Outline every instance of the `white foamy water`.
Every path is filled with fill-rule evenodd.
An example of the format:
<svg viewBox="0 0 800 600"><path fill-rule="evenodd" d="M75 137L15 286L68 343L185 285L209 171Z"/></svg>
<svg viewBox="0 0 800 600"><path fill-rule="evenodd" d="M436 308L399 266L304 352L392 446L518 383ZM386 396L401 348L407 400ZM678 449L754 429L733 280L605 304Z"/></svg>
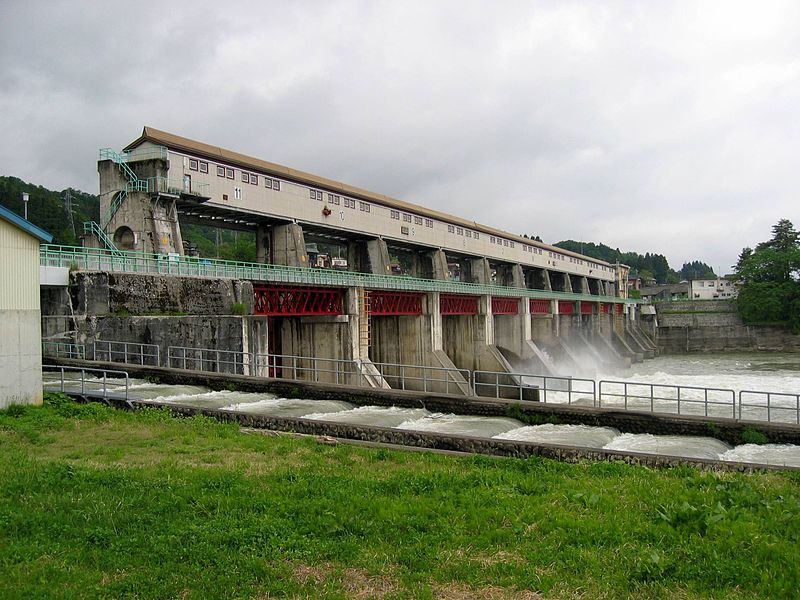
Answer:
<svg viewBox="0 0 800 600"><path fill-rule="evenodd" d="M304 415L304 418L319 420L342 422L357 425L365 425L383 427L396 427L405 422L421 420L432 413L424 409L395 407L365 406L335 413L322 413L318 412Z"/></svg>
<svg viewBox="0 0 800 600"><path fill-rule="evenodd" d="M566 425L544 424L535 426L525 426L493 436L498 439L576 446L595 448L602 448L620 434L616 429L604 427L594 427L582 425Z"/></svg>
<svg viewBox="0 0 800 600"><path fill-rule="evenodd" d="M327 413L336 413L342 411L347 411L354 408L352 404L342 401L279 398L273 397L264 399L255 398L254 402L242 402L221 407L222 410L228 410L280 417L301 417L314 413L320 414Z"/></svg>
<svg viewBox="0 0 800 600"><path fill-rule="evenodd" d="M406 421L396 426L400 429L434 432L459 435L490 438L500 433L519 428L523 424L515 419L506 418L434 413L423 418Z"/></svg>
<svg viewBox="0 0 800 600"><path fill-rule="evenodd" d="M731 449L730 445L713 438L701 437L679 436L625 433L618 436L605 445L604 449L626 451L693 458L718 459L720 455Z"/></svg>
<svg viewBox="0 0 800 600"><path fill-rule="evenodd" d="M736 447L723 453L720 457L723 460L730 461L800 467L800 446L790 445L767 444L765 445L745 444Z"/></svg>

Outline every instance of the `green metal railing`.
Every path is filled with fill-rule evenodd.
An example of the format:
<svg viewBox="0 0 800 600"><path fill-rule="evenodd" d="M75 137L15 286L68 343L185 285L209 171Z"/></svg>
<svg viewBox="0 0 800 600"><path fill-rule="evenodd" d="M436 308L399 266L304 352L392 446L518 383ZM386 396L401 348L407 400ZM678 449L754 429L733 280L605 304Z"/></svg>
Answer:
<svg viewBox="0 0 800 600"><path fill-rule="evenodd" d="M201 183L187 180L173 179L169 179L165 177L151 177L146 180L146 188L142 191L147 191L155 193L165 193L178 195L182 194L186 194L204 197L209 197L210 186L206 183Z"/></svg>
<svg viewBox="0 0 800 600"><path fill-rule="evenodd" d="M640 304L640 300L625 299L609 296L547 291L502 286L422 279L403 276L382 275L343 271L292 267L278 265L229 261L214 259L123 251L110 252L103 249L98 249L50 245L41 245L40 264L44 266L59 266L82 270L199 277L245 279L264 282L334 287L361 287L369 289L448 293L615 303Z"/></svg>
<svg viewBox="0 0 800 600"><path fill-rule="evenodd" d="M85 234L96 236L105 246L112 256L119 257L123 255L116 247L111 239L107 235L100 225L93 221L88 221L83 223Z"/></svg>

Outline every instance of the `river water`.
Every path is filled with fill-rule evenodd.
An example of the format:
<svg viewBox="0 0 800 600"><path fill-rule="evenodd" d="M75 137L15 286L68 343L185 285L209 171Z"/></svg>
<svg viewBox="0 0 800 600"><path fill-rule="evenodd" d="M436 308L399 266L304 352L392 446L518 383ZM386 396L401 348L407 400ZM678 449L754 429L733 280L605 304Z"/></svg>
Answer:
<svg viewBox="0 0 800 600"><path fill-rule="evenodd" d="M550 424L529 427L514 419L435 413L423 409L373 406L358 407L343 401L280 398L268 393L251 393L227 391L212 391L199 386L176 386L156 384L132 379L130 391L132 397L161 402L240 411L255 414L303 418L460 435L566 445L677 456L782 465L800 467L800 446L772 444L761 445L747 444L734 447L713 438L621 433L613 428ZM735 391L752 390L796 394L800 393L800 354L761 353L690 356L664 356L636 365L627 371L599 375L598 380L606 380L717 388ZM45 389L54 389L58 374L46 373ZM731 417L731 407L720 404L718 415ZM681 411L698 413L700 409L691 404L684 404ZM591 403L591 399L573 397L572 402ZM795 412L787 411L792 417L773 419L794 422ZM743 412L746 418L765 418L751 413ZM568 401L567 393L561 393L561 401ZM665 400L663 410L673 412ZM559 401L558 393L547 401ZM603 401L603 406L613 404L613 400Z"/></svg>

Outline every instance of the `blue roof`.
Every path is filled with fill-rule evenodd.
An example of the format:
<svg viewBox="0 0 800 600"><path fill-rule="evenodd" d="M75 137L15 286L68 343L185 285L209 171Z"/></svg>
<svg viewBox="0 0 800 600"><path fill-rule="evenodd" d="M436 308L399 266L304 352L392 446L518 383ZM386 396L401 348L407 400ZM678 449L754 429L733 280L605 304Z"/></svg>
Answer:
<svg viewBox="0 0 800 600"><path fill-rule="evenodd" d="M0 204L0 217L40 240L41 242L48 243L52 242L53 236L29 221L21 217L9 209Z"/></svg>

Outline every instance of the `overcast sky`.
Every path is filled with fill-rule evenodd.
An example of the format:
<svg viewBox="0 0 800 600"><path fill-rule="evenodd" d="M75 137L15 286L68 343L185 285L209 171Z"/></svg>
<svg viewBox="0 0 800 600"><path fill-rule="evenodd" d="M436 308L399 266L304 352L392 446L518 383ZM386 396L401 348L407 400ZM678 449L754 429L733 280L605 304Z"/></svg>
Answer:
<svg viewBox="0 0 800 600"><path fill-rule="evenodd" d="M785 217L800 225L800 2L700 2L368 1L204 2L42 2L2 0L0 10L0 172L58 190L69 187L97 193L96 154L100 147L123 148L147 125L469 218L519 234L539 235L546 243L567 239L602 242L622 250L664 253L674 268L697 258L726 273L743 247L769 238L771 225Z"/></svg>

